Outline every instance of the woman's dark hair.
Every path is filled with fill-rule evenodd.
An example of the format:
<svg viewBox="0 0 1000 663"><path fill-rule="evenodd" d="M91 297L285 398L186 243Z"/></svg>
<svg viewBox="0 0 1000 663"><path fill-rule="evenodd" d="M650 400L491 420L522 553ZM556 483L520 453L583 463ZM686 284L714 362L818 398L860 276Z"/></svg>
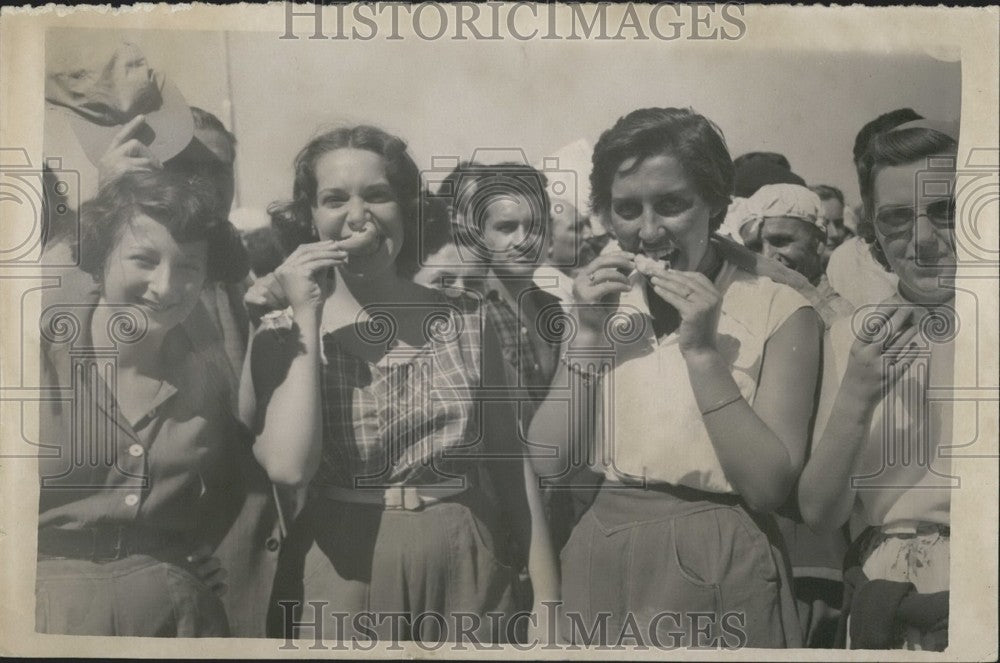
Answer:
<svg viewBox="0 0 1000 663"><path fill-rule="evenodd" d="M857 162L857 169L864 214L858 228L858 235L868 243L873 256L888 272L890 267L883 248L877 239L874 224L875 208L874 193L875 181L879 172L885 167L898 166L913 163L926 158L955 150L958 146L954 138L933 129L920 127L907 128L896 130L890 128L872 136Z"/></svg>
<svg viewBox="0 0 1000 663"><path fill-rule="evenodd" d="M401 139L374 126L359 125L333 129L317 135L300 151L294 162L294 179L292 200L273 203L267 208L284 250L288 255L300 244L316 240L311 210L316 204L317 187L316 164L323 155L339 149L350 148L369 151L382 157L385 163L386 176L404 213L404 240L396 264L399 274L416 272L419 247L417 214L420 196L420 172L407 150L407 144Z"/></svg>
<svg viewBox="0 0 1000 663"><path fill-rule="evenodd" d="M883 114L863 126L856 136L852 152L855 165L858 165L869 143L873 137L908 122L925 118L910 108L900 108Z"/></svg>
<svg viewBox="0 0 1000 663"><path fill-rule="evenodd" d="M96 197L81 206L81 234L76 253L81 269L101 280L108 257L125 229L137 215L144 214L166 227L176 242L208 241L207 281L234 283L245 278L249 270L249 261L237 231L227 219L219 214L216 193L204 179L168 171L125 173L101 187Z"/></svg>
<svg viewBox="0 0 1000 663"><path fill-rule="evenodd" d="M651 156L668 154L679 162L701 197L718 211L712 216L710 229L713 233L722 223L732 195L734 174L733 163L721 131L713 122L689 109L669 108L647 108L634 111L619 119L612 128L602 134L594 149L591 179L591 207L598 214L605 214L610 208L612 182L622 163L631 158L636 159L633 169Z"/></svg>

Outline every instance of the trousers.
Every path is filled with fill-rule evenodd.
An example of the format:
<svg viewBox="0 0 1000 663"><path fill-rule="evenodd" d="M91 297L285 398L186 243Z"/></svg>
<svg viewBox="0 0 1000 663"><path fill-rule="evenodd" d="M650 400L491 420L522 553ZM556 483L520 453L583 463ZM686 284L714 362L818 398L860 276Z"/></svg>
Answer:
<svg viewBox="0 0 1000 663"><path fill-rule="evenodd" d="M148 555L132 555L119 560L104 562L54 557L39 559L37 566L36 595L36 632L52 634L157 637L227 637L230 633L224 605L207 585L181 565L164 561Z"/></svg>

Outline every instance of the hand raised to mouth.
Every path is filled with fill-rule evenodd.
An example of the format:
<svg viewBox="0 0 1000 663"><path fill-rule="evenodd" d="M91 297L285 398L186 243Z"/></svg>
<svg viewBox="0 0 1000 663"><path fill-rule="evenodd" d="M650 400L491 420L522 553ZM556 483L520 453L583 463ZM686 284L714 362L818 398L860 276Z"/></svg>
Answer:
<svg viewBox="0 0 1000 663"><path fill-rule="evenodd" d="M364 225L360 229L354 230L352 234L348 237L337 241L336 246L341 249L352 255L365 256L374 254L380 245L382 240L382 235L371 216L367 215Z"/></svg>

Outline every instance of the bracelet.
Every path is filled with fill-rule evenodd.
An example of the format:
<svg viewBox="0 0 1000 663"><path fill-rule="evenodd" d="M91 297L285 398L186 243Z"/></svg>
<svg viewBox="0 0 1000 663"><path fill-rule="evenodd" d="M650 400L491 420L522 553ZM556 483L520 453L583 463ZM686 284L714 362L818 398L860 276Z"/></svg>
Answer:
<svg viewBox="0 0 1000 663"><path fill-rule="evenodd" d="M593 380L601 376L601 372L594 372L583 369L580 364L570 362L570 353L563 353L560 357L560 362L564 364L570 372L579 376L588 384Z"/></svg>
<svg viewBox="0 0 1000 663"><path fill-rule="evenodd" d="M707 415L725 408L743 399L743 397L741 394L724 401L718 403L702 411L701 414L703 417Z"/></svg>

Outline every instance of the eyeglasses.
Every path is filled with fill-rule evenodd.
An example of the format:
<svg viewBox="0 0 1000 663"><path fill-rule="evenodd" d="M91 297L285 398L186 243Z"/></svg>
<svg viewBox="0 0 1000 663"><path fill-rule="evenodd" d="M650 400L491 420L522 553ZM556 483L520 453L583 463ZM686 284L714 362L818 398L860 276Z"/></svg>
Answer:
<svg viewBox="0 0 1000 663"><path fill-rule="evenodd" d="M897 235L908 231L913 227L920 216L925 216L935 228L945 230L954 228L956 206L955 198L953 196L932 201L922 208L911 206L888 206L881 208L877 211L875 219L876 225L880 232L885 235Z"/></svg>

